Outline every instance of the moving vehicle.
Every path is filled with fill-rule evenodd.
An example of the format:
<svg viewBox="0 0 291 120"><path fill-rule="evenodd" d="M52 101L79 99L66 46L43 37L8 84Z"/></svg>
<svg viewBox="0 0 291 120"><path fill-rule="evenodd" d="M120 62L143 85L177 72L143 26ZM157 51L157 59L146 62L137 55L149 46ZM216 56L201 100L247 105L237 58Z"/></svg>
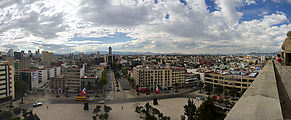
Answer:
<svg viewBox="0 0 291 120"><path fill-rule="evenodd" d="M33 108L34 107L42 106L42 102L34 102L33 104Z"/></svg>
<svg viewBox="0 0 291 120"><path fill-rule="evenodd" d="M97 103L102 104L106 103L105 102L104 100L101 100Z"/></svg>
<svg viewBox="0 0 291 120"><path fill-rule="evenodd" d="M81 97L77 97L76 96L75 101L86 101L87 99L87 97L83 96L79 96Z"/></svg>

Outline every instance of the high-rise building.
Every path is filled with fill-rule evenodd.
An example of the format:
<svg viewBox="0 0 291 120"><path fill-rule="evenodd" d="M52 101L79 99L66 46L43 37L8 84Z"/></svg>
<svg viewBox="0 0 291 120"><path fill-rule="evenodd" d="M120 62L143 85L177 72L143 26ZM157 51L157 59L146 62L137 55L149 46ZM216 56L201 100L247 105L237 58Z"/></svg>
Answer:
<svg viewBox="0 0 291 120"><path fill-rule="evenodd" d="M14 52L14 58L17 59L22 59L23 55L22 56L21 52Z"/></svg>
<svg viewBox="0 0 291 120"><path fill-rule="evenodd" d="M21 56L24 56L25 54L24 50L21 51Z"/></svg>
<svg viewBox="0 0 291 120"><path fill-rule="evenodd" d="M35 52L36 57L39 57L40 55L40 50L39 49L36 51Z"/></svg>
<svg viewBox="0 0 291 120"><path fill-rule="evenodd" d="M42 51L42 62L50 63L54 61L54 53L46 51Z"/></svg>
<svg viewBox="0 0 291 120"><path fill-rule="evenodd" d="M112 53L112 49L113 48L109 47L109 54L105 56L104 55L104 60L107 64L108 65L112 66L113 63L115 59L115 57Z"/></svg>
<svg viewBox="0 0 291 120"><path fill-rule="evenodd" d="M19 80L19 76L20 72L19 66L20 60L14 60L14 70L15 74L14 75L14 79L15 81Z"/></svg>
<svg viewBox="0 0 291 120"><path fill-rule="evenodd" d="M97 51L97 58L100 58L101 56L99 51Z"/></svg>
<svg viewBox="0 0 291 120"><path fill-rule="evenodd" d="M110 56L112 53L112 49L113 48L109 47L109 52Z"/></svg>
<svg viewBox="0 0 291 120"><path fill-rule="evenodd" d="M15 95L14 80L14 69L13 65L9 64L9 62L7 61L0 61L0 103L3 102L9 101L11 99L15 99Z"/></svg>
<svg viewBox="0 0 291 120"><path fill-rule="evenodd" d="M13 49L9 49L8 52L8 56L13 57L14 56Z"/></svg>
<svg viewBox="0 0 291 120"><path fill-rule="evenodd" d="M28 57L32 57L32 53L31 50L28 50Z"/></svg>

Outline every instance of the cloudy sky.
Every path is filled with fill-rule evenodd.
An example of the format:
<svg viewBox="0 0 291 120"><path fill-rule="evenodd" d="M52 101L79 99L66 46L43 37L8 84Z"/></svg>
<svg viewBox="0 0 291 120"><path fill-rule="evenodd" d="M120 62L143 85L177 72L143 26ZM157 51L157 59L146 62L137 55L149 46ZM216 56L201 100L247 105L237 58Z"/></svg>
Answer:
<svg viewBox="0 0 291 120"><path fill-rule="evenodd" d="M108 50L108 46L112 46L114 51L135 52L176 53L198 54L229 53L270 52L278 52L282 43L286 37L286 33L291 30L291 0L0 0L0 51L8 51L8 49L18 50L34 50L38 49L52 51L59 53L80 52L90 52Z"/></svg>

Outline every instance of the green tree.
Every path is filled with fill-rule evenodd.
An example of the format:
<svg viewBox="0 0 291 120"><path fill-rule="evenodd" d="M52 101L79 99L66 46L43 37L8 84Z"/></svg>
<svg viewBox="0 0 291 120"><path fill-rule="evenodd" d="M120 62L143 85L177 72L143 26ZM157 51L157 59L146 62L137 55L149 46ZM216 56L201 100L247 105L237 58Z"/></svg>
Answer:
<svg viewBox="0 0 291 120"><path fill-rule="evenodd" d="M139 117L142 118L141 114L142 112L143 107L141 106L136 106L135 111L137 113L141 116Z"/></svg>
<svg viewBox="0 0 291 120"><path fill-rule="evenodd" d="M233 98L233 100L236 95L237 95L238 91L235 87L232 87L230 90L230 94Z"/></svg>
<svg viewBox="0 0 291 120"><path fill-rule="evenodd" d="M226 87L225 86L223 90L225 97L227 94L228 88Z"/></svg>
<svg viewBox="0 0 291 120"><path fill-rule="evenodd" d="M103 120L107 120L109 116L106 112L105 114L103 114L99 115L99 119Z"/></svg>
<svg viewBox="0 0 291 120"><path fill-rule="evenodd" d="M185 120L186 119L185 115L182 115L180 116L181 120Z"/></svg>
<svg viewBox="0 0 291 120"><path fill-rule="evenodd" d="M188 120L197 120L198 119L197 116L197 110L195 105L193 101L193 100L188 99L188 104L184 106L184 115L187 116Z"/></svg>
<svg viewBox="0 0 291 120"><path fill-rule="evenodd" d="M107 79L107 69L105 68L102 73L101 79L98 83L98 87L101 91L101 94L103 94L103 88L107 83L108 82Z"/></svg>
<svg viewBox="0 0 291 120"><path fill-rule="evenodd" d="M155 116L156 114L159 118L160 111L158 109L154 108L151 109L153 110L151 110L153 115Z"/></svg>
<svg viewBox="0 0 291 120"><path fill-rule="evenodd" d="M97 116L92 116L93 120L97 120Z"/></svg>
<svg viewBox="0 0 291 120"><path fill-rule="evenodd" d="M125 68L126 67L121 67L122 72L125 76L127 73L127 72Z"/></svg>
<svg viewBox="0 0 291 120"><path fill-rule="evenodd" d="M104 105L104 110L107 114L108 113L113 109L109 106Z"/></svg>
<svg viewBox="0 0 291 120"><path fill-rule="evenodd" d="M223 87L221 86L217 86L215 89L215 91L218 95L219 93L219 97L220 95L223 91Z"/></svg>
<svg viewBox="0 0 291 120"><path fill-rule="evenodd" d="M146 111L149 112L152 108L152 107L149 103L148 101L145 105Z"/></svg>
<svg viewBox="0 0 291 120"><path fill-rule="evenodd" d="M101 110L101 106L97 105L93 111L94 114L95 112L96 116Z"/></svg>
<svg viewBox="0 0 291 120"><path fill-rule="evenodd" d="M11 119L12 115L12 113L8 111L4 111L0 113L0 120L7 120Z"/></svg>
<svg viewBox="0 0 291 120"><path fill-rule="evenodd" d="M14 114L17 115L17 118L20 113L21 113L22 109L18 107L17 107L13 109Z"/></svg>
<svg viewBox="0 0 291 120"><path fill-rule="evenodd" d="M170 120L170 117L166 116L164 116L160 119L163 120Z"/></svg>
<svg viewBox="0 0 291 120"><path fill-rule="evenodd" d="M139 87L138 83L135 87L137 94L138 96L140 94Z"/></svg>
<svg viewBox="0 0 291 120"><path fill-rule="evenodd" d="M198 86L200 90L200 93L202 89L204 85L205 84L201 81L199 81Z"/></svg>
<svg viewBox="0 0 291 120"><path fill-rule="evenodd" d="M211 99L207 99L206 101L202 103L198 109L198 116L199 120L223 120L225 117L226 116L224 111L222 111L224 110L220 108L215 106L212 100Z"/></svg>
<svg viewBox="0 0 291 120"><path fill-rule="evenodd" d="M160 119L163 117L163 113L159 113L158 116L159 120Z"/></svg>
<svg viewBox="0 0 291 120"><path fill-rule="evenodd" d="M114 72L115 79L116 78L118 79L122 76L118 73L120 72Z"/></svg>
<svg viewBox="0 0 291 120"><path fill-rule="evenodd" d="M16 80L15 83L15 92L17 97L21 97L21 103L23 103L23 98L25 94L25 93L29 88L28 82L27 84L25 81L21 80Z"/></svg>
<svg viewBox="0 0 291 120"><path fill-rule="evenodd" d="M207 93L210 93L213 89L212 85L210 84L206 84L205 89L206 92L207 90Z"/></svg>
<svg viewBox="0 0 291 120"><path fill-rule="evenodd" d="M178 92L178 85L180 84L176 83L174 84L175 88L175 92Z"/></svg>
<svg viewBox="0 0 291 120"><path fill-rule="evenodd" d="M32 113L33 112L29 112L29 115L23 119L26 120L40 120L40 119L37 115Z"/></svg>

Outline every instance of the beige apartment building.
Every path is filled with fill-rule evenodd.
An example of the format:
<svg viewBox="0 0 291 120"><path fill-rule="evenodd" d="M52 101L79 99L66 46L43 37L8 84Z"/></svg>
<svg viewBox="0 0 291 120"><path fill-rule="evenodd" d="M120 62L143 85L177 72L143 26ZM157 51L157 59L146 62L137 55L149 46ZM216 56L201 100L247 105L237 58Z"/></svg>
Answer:
<svg viewBox="0 0 291 120"><path fill-rule="evenodd" d="M42 62L45 62L50 63L54 61L54 53L46 51L42 51Z"/></svg>
<svg viewBox="0 0 291 120"><path fill-rule="evenodd" d="M5 102L11 99L15 99L15 95L14 78L14 69L13 64L9 64L9 62L7 61L0 61L0 103L3 102Z"/></svg>
<svg viewBox="0 0 291 120"><path fill-rule="evenodd" d="M62 89L60 90L65 90L67 86L65 77L63 76L65 75L59 75L61 76L53 77L51 78L50 85L51 88L57 90Z"/></svg>
<svg viewBox="0 0 291 120"><path fill-rule="evenodd" d="M186 70L182 68L170 68L152 67L148 67L138 66L133 69L132 76L134 79L137 85L141 86L142 87L154 88L154 84L156 83L159 86L163 88L173 87L176 84L180 85L178 86L183 86L185 82L185 76Z"/></svg>
<svg viewBox="0 0 291 120"><path fill-rule="evenodd" d="M247 89L254 80L255 78L255 76L252 72L252 74L247 76L231 75L226 75L210 73L205 73L205 79L204 84L211 84L213 87L214 88L217 86L222 86L223 88L227 87L228 88L232 88L232 87L236 88L241 91L244 89Z"/></svg>
<svg viewBox="0 0 291 120"><path fill-rule="evenodd" d="M54 89L55 90L62 90L62 91L66 90L67 87L68 89L68 91L71 92L75 92L81 89L81 78L84 76L85 70L84 64L82 67L79 67L75 66L66 68L66 70L63 74L63 75L58 76L54 77L52 77L49 84L50 84L50 88Z"/></svg>

